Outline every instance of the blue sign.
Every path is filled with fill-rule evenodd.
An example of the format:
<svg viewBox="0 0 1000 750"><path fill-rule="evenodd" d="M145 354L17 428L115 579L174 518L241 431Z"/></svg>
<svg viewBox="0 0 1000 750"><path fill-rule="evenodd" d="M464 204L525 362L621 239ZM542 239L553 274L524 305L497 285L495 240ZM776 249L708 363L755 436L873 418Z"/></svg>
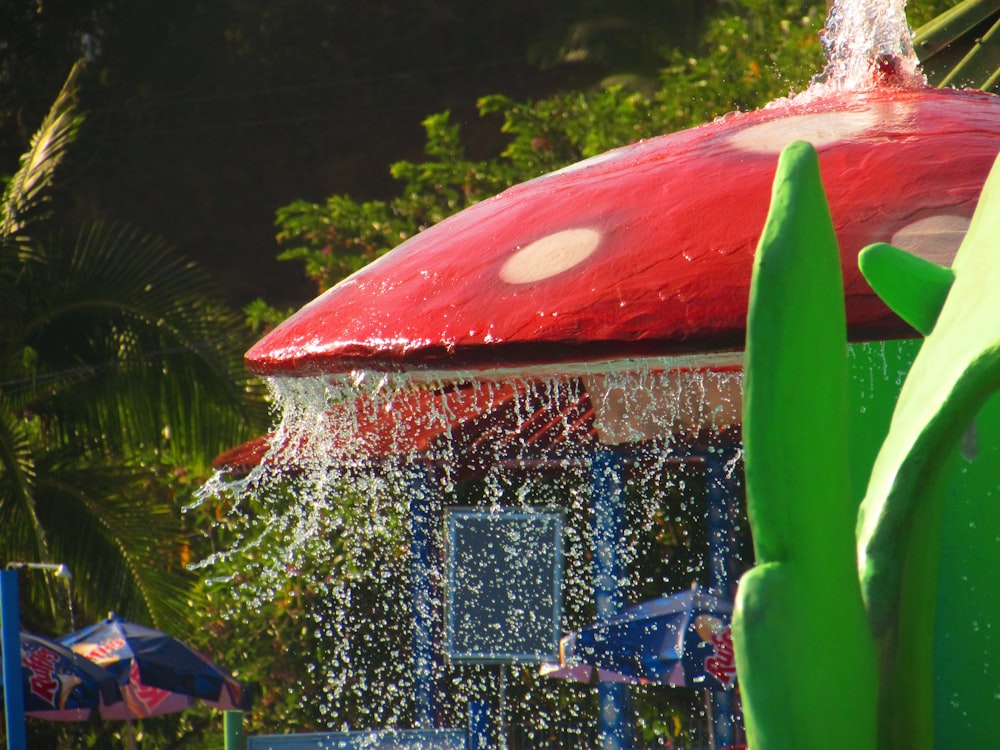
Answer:
<svg viewBox="0 0 1000 750"><path fill-rule="evenodd" d="M324 733L308 733L281 735L260 735L247 737L247 750L466 750L466 732L460 729L443 729L439 730L397 730Z"/></svg>
<svg viewBox="0 0 1000 750"><path fill-rule="evenodd" d="M561 624L564 514L559 510L487 510L463 508L447 511L446 612L445 650L450 659L457 661L538 663L551 660L558 652Z"/></svg>

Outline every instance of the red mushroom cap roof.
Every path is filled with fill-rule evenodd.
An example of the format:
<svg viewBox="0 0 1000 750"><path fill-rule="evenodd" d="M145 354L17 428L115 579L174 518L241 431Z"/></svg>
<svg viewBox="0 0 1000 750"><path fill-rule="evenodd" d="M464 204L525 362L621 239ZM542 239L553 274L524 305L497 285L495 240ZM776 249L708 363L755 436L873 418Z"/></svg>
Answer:
<svg viewBox="0 0 1000 750"><path fill-rule="evenodd" d="M783 101L758 111L728 115L709 124L630 145L521 184L465 210L418 235L315 299L258 342L246 355L248 366L257 374L343 372L354 369L442 371L742 350L753 253L767 213L778 152L793 139L815 144L842 253L851 340L903 338L914 334L876 298L857 270L856 254L869 243L887 240L945 265L959 244L991 164L1000 149L1000 97L971 91L882 88Z"/></svg>

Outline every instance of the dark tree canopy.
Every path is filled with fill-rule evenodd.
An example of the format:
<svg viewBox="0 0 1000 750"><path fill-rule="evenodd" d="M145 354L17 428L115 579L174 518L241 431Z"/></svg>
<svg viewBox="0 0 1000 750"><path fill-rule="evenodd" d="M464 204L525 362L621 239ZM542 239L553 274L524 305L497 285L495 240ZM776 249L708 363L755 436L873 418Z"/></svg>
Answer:
<svg viewBox="0 0 1000 750"><path fill-rule="evenodd" d="M489 5L453 0L334 2L314 0L180 0L164 3L111 0L0 1L0 154L15 159L77 57L91 58L81 103L89 118L60 184L62 204L74 222L99 215L128 221L163 235L215 274L233 303L243 303L259 295L281 305L303 303L313 292L296 266L275 262L273 210L297 198L316 200L337 192L385 198L395 188L386 165L400 159L419 159L424 138L421 120L433 113L450 109L474 152L489 157L503 146L497 120L483 121L474 108L478 97L499 92L517 99L545 96L559 90L592 86L611 74L653 75L667 49L695 44L703 17L716 3L699 0L645 0L624 5L598 0L569 5L552 0L527 0Z"/></svg>

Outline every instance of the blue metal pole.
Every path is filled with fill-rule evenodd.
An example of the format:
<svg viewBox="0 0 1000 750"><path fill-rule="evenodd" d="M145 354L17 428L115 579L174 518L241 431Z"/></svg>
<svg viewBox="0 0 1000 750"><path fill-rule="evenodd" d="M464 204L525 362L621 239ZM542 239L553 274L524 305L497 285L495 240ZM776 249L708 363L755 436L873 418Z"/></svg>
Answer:
<svg viewBox="0 0 1000 750"><path fill-rule="evenodd" d="M732 515L728 505L735 500L731 482L727 481L726 463L734 458L731 451L724 453L718 449L705 455L705 476L709 524L710 593L732 600L730 575L735 541ZM733 745L733 725L731 691L718 689L712 691L714 735L716 746L725 748Z"/></svg>
<svg viewBox="0 0 1000 750"><path fill-rule="evenodd" d="M591 469L592 515L594 550L594 581L596 616L598 622L610 620L623 610L625 603L625 593L622 587L623 573L620 548L624 535L625 512L624 483L625 462L621 454L613 449L599 449L592 458ZM626 685L618 683L598 683L599 713L599 747L603 750L621 750L632 746L632 719L630 707L630 695Z"/></svg>
<svg viewBox="0 0 1000 750"><path fill-rule="evenodd" d="M20 619L18 595L18 574L15 569L0 570L0 638L2 644L4 699L8 750L27 750L24 708L23 679L20 648Z"/></svg>
<svg viewBox="0 0 1000 750"><path fill-rule="evenodd" d="M704 459L707 502L709 547L709 564L710 572L709 581L710 593L730 599L728 565L729 529L724 466L718 454L706 454Z"/></svg>
<svg viewBox="0 0 1000 750"><path fill-rule="evenodd" d="M491 732L488 701L470 701L468 705L468 727L467 732L468 750L490 750L491 746L490 741Z"/></svg>
<svg viewBox="0 0 1000 750"><path fill-rule="evenodd" d="M435 679L435 664L433 642L434 622L434 605L431 574L432 520L431 488L423 472L411 472L408 484L411 535L410 550L412 604L413 612L413 672L414 676L415 724L418 729L434 729L436 712Z"/></svg>

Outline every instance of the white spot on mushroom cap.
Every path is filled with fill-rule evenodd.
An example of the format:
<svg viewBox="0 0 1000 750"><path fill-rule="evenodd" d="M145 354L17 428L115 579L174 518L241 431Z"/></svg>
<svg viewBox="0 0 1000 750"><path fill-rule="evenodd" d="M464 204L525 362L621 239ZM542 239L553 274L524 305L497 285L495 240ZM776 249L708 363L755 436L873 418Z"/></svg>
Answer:
<svg viewBox="0 0 1000 750"><path fill-rule="evenodd" d="M559 231L538 239L519 249L506 260L499 273L501 280L510 284L524 284L543 280L559 274L576 266L588 258L599 247L601 240L601 232L592 228L581 227Z"/></svg>
<svg viewBox="0 0 1000 750"><path fill-rule="evenodd" d="M943 214L923 218L908 225L897 231L891 238L892 244L924 259L941 265L950 267L970 224L970 218L948 214Z"/></svg>
<svg viewBox="0 0 1000 750"><path fill-rule="evenodd" d="M794 141L807 141L817 148L862 135L884 121L885 113L872 108L855 111L838 111L788 116L744 128L726 138L729 145L740 150L764 154L778 154L786 146Z"/></svg>

